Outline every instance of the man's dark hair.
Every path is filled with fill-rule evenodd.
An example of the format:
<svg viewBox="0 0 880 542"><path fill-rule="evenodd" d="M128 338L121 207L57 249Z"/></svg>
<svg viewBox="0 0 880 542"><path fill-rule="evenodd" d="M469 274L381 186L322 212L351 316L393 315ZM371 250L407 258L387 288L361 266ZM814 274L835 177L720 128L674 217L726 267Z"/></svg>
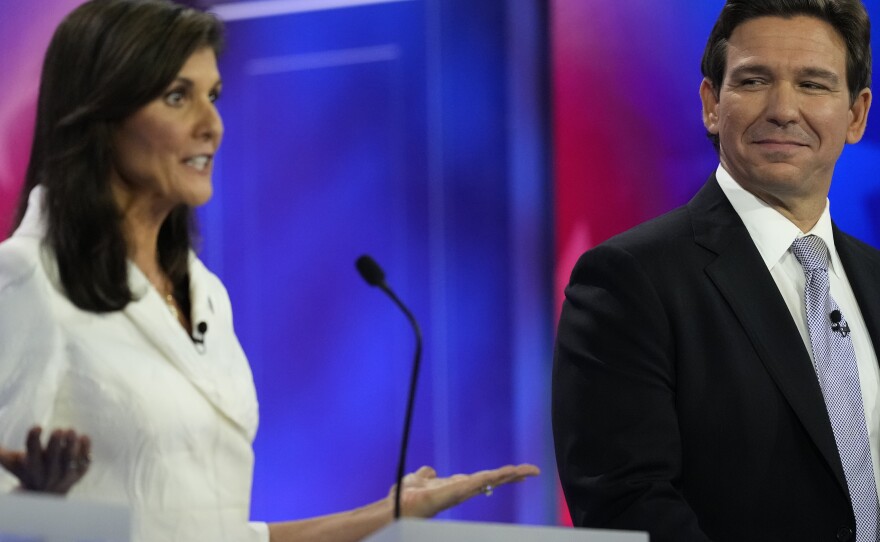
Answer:
<svg viewBox="0 0 880 542"><path fill-rule="evenodd" d="M721 87L726 69L727 47L729 38L739 25L751 19L766 16L789 18L799 15L811 16L829 23L842 37L846 45L846 80L852 104L863 89L870 88L871 74L870 22L862 0L727 0L709 37L702 59L701 68L703 76L709 80L717 98ZM715 147L719 151L718 135L708 134Z"/></svg>
<svg viewBox="0 0 880 542"><path fill-rule="evenodd" d="M47 217L46 243L57 259L60 279L68 298L80 309L103 313L124 308L133 298L128 281L127 247L122 230L122 215L112 195L109 181L113 159L112 138L121 121L160 95L175 78L186 61L198 48L211 47L217 54L222 46L222 24L214 16L164 0L91 0L70 13L57 28L45 56L40 85L35 131L25 182L19 201L15 225L20 224L27 206L28 194L38 184L45 188L44 211ZM170 213L161 227L158 240L158 261L178 291L188 283L187 261L191 243L191 209L181 204Z"/></svg>

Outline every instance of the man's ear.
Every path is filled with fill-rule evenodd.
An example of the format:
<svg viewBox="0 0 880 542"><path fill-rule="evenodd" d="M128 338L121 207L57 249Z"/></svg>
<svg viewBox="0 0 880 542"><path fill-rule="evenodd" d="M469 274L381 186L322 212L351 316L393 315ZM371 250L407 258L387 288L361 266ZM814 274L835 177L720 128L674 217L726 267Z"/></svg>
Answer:
<svg viewBox="0 0 880 542"><path fill-rule="evenodd" d="M702 115L704 126L709 133L717 135L719 131L718 125L719 119L717 110L718 106L718 94L712 83L705 77L700 84L700 94L702 105Z"/></svg>
<svg viewBox="0 0 880 542"><path fill-rule="evenodd" d="M847 132L846 142L850 144L857 143L862 137L866 128L868 114L872 100L872 94L869 88L864 88L859 94L850 109L850 121Z"/></svg>

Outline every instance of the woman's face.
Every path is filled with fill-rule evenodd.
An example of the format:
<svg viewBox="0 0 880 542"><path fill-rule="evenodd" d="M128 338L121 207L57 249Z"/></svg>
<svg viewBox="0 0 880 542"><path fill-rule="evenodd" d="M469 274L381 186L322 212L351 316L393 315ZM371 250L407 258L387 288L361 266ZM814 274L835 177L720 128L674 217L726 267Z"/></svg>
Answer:
<svg viewBox="0 0 880 542"><path fill-rule="evenodd" d="M125 204L132 204L134 200L147 199L154 208L171 208L182 203L193 207L206 203L212 194L211 175L214 155L222 139L223 124L214 103L220 94L221 83L214 51L209 46L195 51L184 64L175 79L161 95L138 110L123 121L114 135L113 162L111 181L117 196L124 195Z"/></svg>

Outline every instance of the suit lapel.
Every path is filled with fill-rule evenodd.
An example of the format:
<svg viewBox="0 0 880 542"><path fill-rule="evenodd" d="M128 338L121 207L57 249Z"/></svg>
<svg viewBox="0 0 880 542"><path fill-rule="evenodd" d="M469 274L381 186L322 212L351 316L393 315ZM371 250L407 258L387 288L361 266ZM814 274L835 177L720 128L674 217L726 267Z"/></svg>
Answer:
<svg viewBox="0 0 880 542"><path fill-rule="evenodd" d="M875 250L866 248L852 237L841 232L835 225L833 229L836 247L864 320L875 351L880 356L880 309L880 284L877 279L880 274L880 259Z"/></svg>
<svg viewBox="0 0 880 542"><path fill-rule="evenodd" d="M724 195L713 176L687 206L693 218L695 242L718 255L706 268L706 272L739 320L762 362L836 476L842 488L846 491L846 482L821 390L809 355L788 309L775 283L744 225Z"/></svg>

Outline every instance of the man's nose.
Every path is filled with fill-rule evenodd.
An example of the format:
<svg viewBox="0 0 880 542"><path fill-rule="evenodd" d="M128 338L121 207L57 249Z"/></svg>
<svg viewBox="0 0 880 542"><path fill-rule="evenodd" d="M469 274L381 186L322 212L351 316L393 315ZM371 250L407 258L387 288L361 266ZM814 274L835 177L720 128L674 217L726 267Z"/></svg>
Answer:
<svg viewBox="0 0 880 542"><path fill-rule="evenodd" d="M800 118L800 112L799 95L796 89L790 84L781 83L775 85L769 90L766 111L767 120L772 123L779 126L786 126L790 124L798 122Z"/></svg>

